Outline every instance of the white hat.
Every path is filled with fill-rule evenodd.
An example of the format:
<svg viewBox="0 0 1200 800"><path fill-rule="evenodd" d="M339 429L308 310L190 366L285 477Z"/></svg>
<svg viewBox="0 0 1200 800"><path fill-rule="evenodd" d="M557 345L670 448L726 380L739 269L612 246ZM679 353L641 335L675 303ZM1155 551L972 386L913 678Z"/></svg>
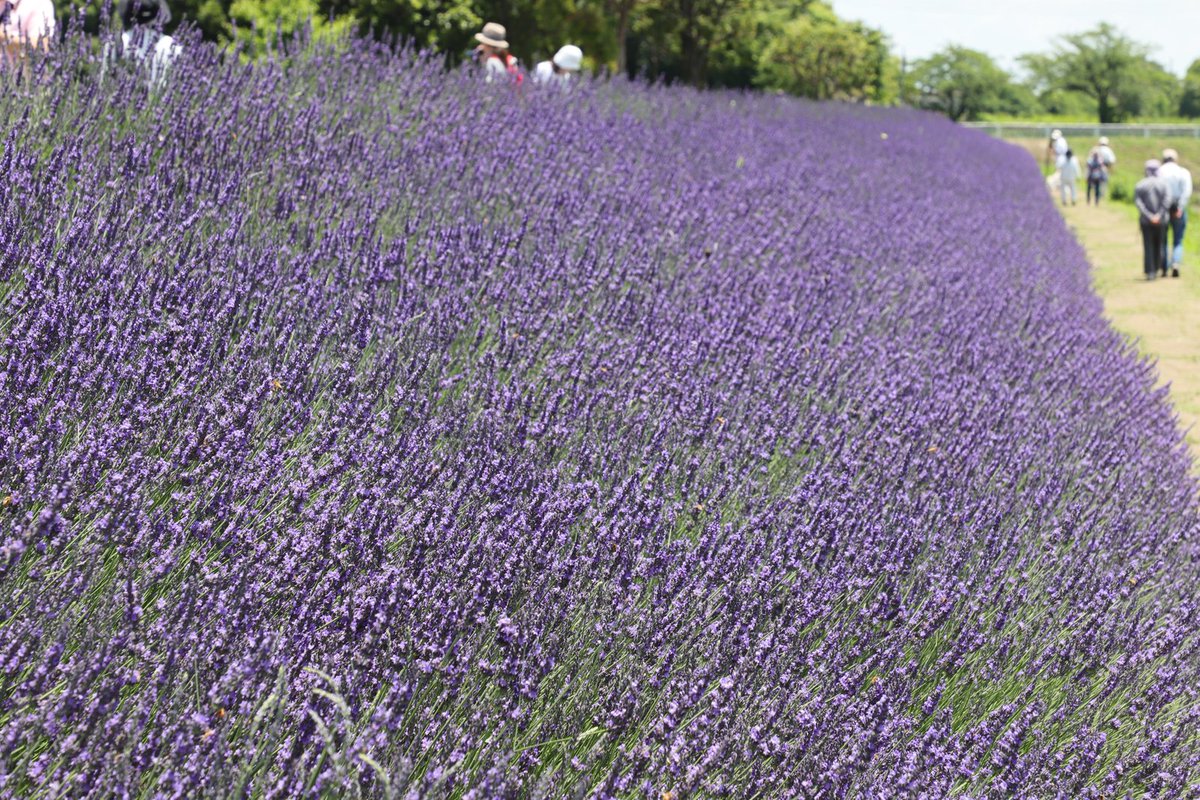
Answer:
<svg viewBox="0 0 1200 800"><path fill-rule="evenodd" d="M569 44L560 48L554 56L552 60L555 65L561 69L572 72L579 71L581 67L583 54L580 48L574 45Z"/></svg>
<svg viewBox="0 0 1200 800"><path fill-rule="evenodd" d="M1165 148L1162 153L1162 159L1164 162L1177 161L1178 157L1177 151L1171 148Z"/></svg>
<svg viewBox="0 0 1200 800"><path fill-rule="evenodd" d="M1058 129L1053 129L1050 135L1051 139L1058 139L1062 137L1062 132Z"/></svg>
<svg viewBox="0 0 1200 800"><path fill-rule="evenodd" d="M1109 140L1107 136L1101 136L1098 140L1098 144L1106 146L1109 144Z"/></svg>
<svg viewBox="0 0 1200 800"><path fill-rule="evenodd" d="M509 44L506 39L506 28L500 23L489 22L484 25L482 32L475 34L475 39L481 43L503 50L508 50Z"/></svg>

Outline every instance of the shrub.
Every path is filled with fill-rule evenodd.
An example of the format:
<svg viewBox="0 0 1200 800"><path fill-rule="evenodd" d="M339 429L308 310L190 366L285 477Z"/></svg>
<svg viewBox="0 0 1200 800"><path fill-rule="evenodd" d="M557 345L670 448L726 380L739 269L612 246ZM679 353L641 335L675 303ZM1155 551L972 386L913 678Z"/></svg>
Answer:
<svg viewBox="0 0 1200 800"><path fill-rule="evenodd" d="M1133 202L1133 187L1129 185L1126 181L1116 178L1110 180L1109 185L1110 196L1113 201Z"/></svg>
<svg viewBox="0 0 1200 800"><path fill-rule="evenodd" d="M1197 776L1196 516L1188 456L1153 372L1105 322L1080 250L1058 219L1035 166L1015 149L927 114L586 81L568 91L496 85L364 42L320 46L252 66L190 42L165 87L151 92L138 69L81 70L93 48L71 39L4 85L0 117L6 179L0 191L0 780L7 795L349 797L1185 796Z"/></svg>

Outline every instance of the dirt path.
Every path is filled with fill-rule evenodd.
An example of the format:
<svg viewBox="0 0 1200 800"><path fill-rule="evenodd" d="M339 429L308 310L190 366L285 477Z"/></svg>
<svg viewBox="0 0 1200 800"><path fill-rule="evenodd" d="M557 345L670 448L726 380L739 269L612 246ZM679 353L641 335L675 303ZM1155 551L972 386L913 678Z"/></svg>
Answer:
<svg viewBox="0 0 1200 800"><path fill-rule="evenodd" d="M1157 360L1161 379L1170 385L1171 398L1179 414L1181 427L1187 431L1187 440L1200 465L1200 288L1200 261L1188 252L1181 278L1145 282L1142 277L1142 249L1135 211L1124 203L1089 207L1081 205L1059 209L1085 249L1093 269L1093 283L1115 328L1136 340L1140 352ZM1200 235L1200 231L1188 230L1190 236Z"/></svg>

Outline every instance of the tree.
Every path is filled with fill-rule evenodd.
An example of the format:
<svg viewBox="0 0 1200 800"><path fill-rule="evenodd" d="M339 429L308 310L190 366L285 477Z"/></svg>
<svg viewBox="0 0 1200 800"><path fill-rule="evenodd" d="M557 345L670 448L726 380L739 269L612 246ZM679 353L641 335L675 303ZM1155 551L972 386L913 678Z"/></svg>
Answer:
<svg viewBox="0 0 1200 800"><path fill-rule="evenodd" d="M705 85L710 52L714 43L726 30L733 12L738 10L739 5L736 0L670 0L668 7L679 19L679 46L687 82L698 87Z"/></svg>
<svg viewBox="0 0 1200 800"><path fill-rule="evenodd" d="M987 54L960 46L951 45L939 53L914 63L908 77L916 97L917 104L924 108L940 111L954 121L977 119L981 113L997 111L1014 92L1010 87L1011 79Z"/></svg>
<svg viewBox="0 0 1200 800"><path fill-rule="evenodd" d="M1179 115L1190 118L1200 117L1200 59L1196 59L1189 67L1182 85L1179 107Z"/></svg>
<svg viewBox="0 0 1200 800"><path fill-rule="evenodd" d="M654 0L646 4L631 27L628 70L652 79L681 80L698 87L710 86L709 68L715 51L738 50L744 19L756 12L761 0L742 2L735 0Z"/></svg>
<svg viewBox="0 0 1200 800"><path fill-rule="evenodd" d="M1124 119L1139 117L1162 117L1176 114L1180 105L1181 81L1152 59L1142 59L1134 64L1128 79L1123 82L1117 94L1116 108L1118 117Z"/></svg>
<svg viewBox="0 0 1200 800"><path fill-rule="evenodd" d="M451 54L458 54L473 44L471 37L474 32L479 30L484 21L475 2L470 0L345 0L319 0L321 13L326 16L353 17L361 33L372 31L376 36L399 34L421 48L427 48Z"/></svg>
<svg viewBox="0 0 1200 800"><path fill-rule="evenodd" d="M321 15L316 0L233 0L227 11L228 17L235 25L231 38L240 43L244 56L255 57L265 54L278 39L289 40L306 31L318 38L327 35L342 35L353 26L354 20L348 17L342 17L329 21Z"/></svg>
<svg viewBox="0 0 1200 800"><path fill-rule="evenodd" d="M1051 54L1023 56L1021 61L1044 91L1061 90L1082 93L1095 101L1100 123L1116 122L1129 114L1129 102L1140 80L1139 73L1147 70L1149 48L1126 37L1110 24L1102 23L1094 30L1062 37Z"/></svg>
<svg viewBox="0 0 1200 800"><path fill-rule="evenodd" d="M841 21L823 0L170 0L175 17L172 26L186 19L196 25L207 39L241 42L247 55L261 54L278 35L286 38L310 25L316 35L337 34L349 29L387 39L395 37L420 48L443 53L448 63L458 63L475 44L473 36L487 20L507 26L513 54L530 66L568 42L580 45L590 66L667 81L683 80L699 87L747 88L754 85L817 97L839 97L888 102L894 97L896 64L881 33L861 24ZM90 31L101 27L100 0L59 0L67 14L82 12Z"/></svg>
<svg viewBox="0 0 1200 800"><path fill-rule="evenodd" d="M765 43L759 58L759 73L755 83L764 88L773 88L816 99L882 100L892 81L886 79L892 65L883 34L858 23L847 23L837 18L829 7L821 3L812 3L806 15L790 20Z"/></svg>
<svg viewBox="0 0 1200 800"><path fill-rule="evenodd" d="M628 39L633 17L637 11L648 4L649 0L605 0L605 10L615 20L616 70L618 74L628 74Z"/></svg>

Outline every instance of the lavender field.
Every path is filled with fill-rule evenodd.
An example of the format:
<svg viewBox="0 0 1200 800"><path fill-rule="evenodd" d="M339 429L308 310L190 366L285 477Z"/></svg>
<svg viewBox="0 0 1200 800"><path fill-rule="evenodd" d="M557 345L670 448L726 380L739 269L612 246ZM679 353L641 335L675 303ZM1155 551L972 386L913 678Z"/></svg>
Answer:
<svg viewBox="0 0 1200 800"><path fill-rule="evenodd" d="M565 91L501 87L375 46L320 47L252 67L193 43L160 91L133 67L101 71L94 43L72 37L22 77L3 76L0 123L0 797L653 798L1183 798L1200 792L1200 539L1190 459L1153 369L1103 320L1083 255L1046 197L1036 164L1016 148L915 112L596 82Z"/></svg>

